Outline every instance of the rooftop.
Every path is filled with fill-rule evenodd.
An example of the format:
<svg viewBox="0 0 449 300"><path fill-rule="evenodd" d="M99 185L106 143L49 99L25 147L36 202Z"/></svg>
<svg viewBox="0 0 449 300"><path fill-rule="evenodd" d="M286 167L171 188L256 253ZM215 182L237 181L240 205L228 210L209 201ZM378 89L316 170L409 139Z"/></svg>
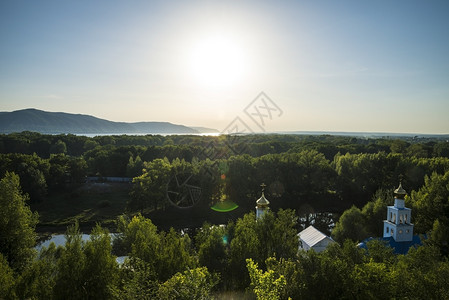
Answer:
<svg viewBox="0 0 449 300"><path fill-rule="evenodd" d="M302 231L298 234L301 239L311 247L323 240L327 238L332 240L332 239L311 225Z"/></svg>
<svg viewBox="0 0 449 300"><path fill-rule="evenodd" d="M412 241L402 242L396 242L393 237L377 238L370 237L358 244L358 247L365 249L367 249L367 243L372 240L377 239L385 242L386 246L393 248L395 254L407 254L408 250L412 247L422 246L422 241L420 236L418 235L414 235Z"/></svg>

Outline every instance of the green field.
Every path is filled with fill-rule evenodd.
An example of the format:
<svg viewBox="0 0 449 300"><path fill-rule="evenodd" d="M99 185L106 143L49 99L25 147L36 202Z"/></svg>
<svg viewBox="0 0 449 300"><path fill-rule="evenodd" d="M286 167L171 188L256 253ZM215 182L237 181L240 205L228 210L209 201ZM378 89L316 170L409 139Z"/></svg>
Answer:
<svg viewBox="0 0 449 300"><path fill-rule="evenodd" d="M43 201L31 205L32 210L39 212L39 223L37 227L37 231L61 232L65 232L66 228L77 220L83 230L89 230L97 223L110 228L117 216L124 213L129 196L129 192L131 188L131 184L127 183L87 183L70 191L63 191L49 195Z"/></svg>
<svg viewBox="0 0 449 300"><path fill-rule="evenodd" d="M88 233L97 223L115 232L115 221L119 215L127 213L126 206L132 185L128 183L87 183L68 191L55 192L49 195L42 202L30 204L31 210L39 212L39 222L35 231L42 233L64 233L68 227L78 221L82 231ZM237 206L232 209L217 210L215 206L210 207L203 202L207 199L202 199L200 205L185 209L176 208L167 203L165 207L155 210L147 208L141 213L152 220L160 229L167 230L171 227L180 229L200 227L206 221L216 224L223 224L235 219L248 212ZM138 214L136 211L129 214Z"/></svg>

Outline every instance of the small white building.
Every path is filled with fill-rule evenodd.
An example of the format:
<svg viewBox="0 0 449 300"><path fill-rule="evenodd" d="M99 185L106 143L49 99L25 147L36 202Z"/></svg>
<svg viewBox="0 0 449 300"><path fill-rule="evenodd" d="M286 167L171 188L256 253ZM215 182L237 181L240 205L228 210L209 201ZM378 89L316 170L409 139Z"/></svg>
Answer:
<svg viewBox="0 0 449 300"><path fill-rule="evenodd" d="M313 226L309 226L298 234L299 239L300 243L299 249L307 250L313 249L317 252L321 252L326 249L329 244L335 243L335 241L314 227Z"/></svg>

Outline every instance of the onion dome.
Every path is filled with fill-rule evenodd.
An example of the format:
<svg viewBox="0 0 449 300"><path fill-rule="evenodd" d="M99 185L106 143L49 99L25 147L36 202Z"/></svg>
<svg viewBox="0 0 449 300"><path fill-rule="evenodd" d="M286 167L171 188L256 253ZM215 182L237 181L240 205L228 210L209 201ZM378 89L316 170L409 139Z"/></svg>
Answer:
<svg viewBox="0 0 449 300"><path fill-rule="evenodd" d="M404 199L405 195L407 195L407 192L403 189L402 184L400 181L399 187L395 190L394 189L394 194L396 198L400 199Z"/></svg>
<svg viewBox="0 0 449 300"><path fill-rule="evenodd" d="M263 207L268 206L270 202L265 198L264 193L262 190L262 195L256 202L257 206L259 207Z"/></svg>

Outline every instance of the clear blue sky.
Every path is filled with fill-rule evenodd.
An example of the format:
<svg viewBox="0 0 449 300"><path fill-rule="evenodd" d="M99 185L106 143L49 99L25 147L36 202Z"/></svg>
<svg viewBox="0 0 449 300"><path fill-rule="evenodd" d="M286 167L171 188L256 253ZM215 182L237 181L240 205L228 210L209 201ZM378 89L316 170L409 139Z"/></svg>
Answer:
<svg viewBox="0 0 449 300"><path fill-rule="evenodd" d="M70 1L42 1L2 0L0 4L0 111L12 111L27 108L88 114L115 121L163 121L194 126L205 126L223 130L237 115L255 130L255 126L244 112L245 107L263 90L284 113L265 122L265 130L367 131L378 132L449 133L449 1L382 1Z"/></svg>

